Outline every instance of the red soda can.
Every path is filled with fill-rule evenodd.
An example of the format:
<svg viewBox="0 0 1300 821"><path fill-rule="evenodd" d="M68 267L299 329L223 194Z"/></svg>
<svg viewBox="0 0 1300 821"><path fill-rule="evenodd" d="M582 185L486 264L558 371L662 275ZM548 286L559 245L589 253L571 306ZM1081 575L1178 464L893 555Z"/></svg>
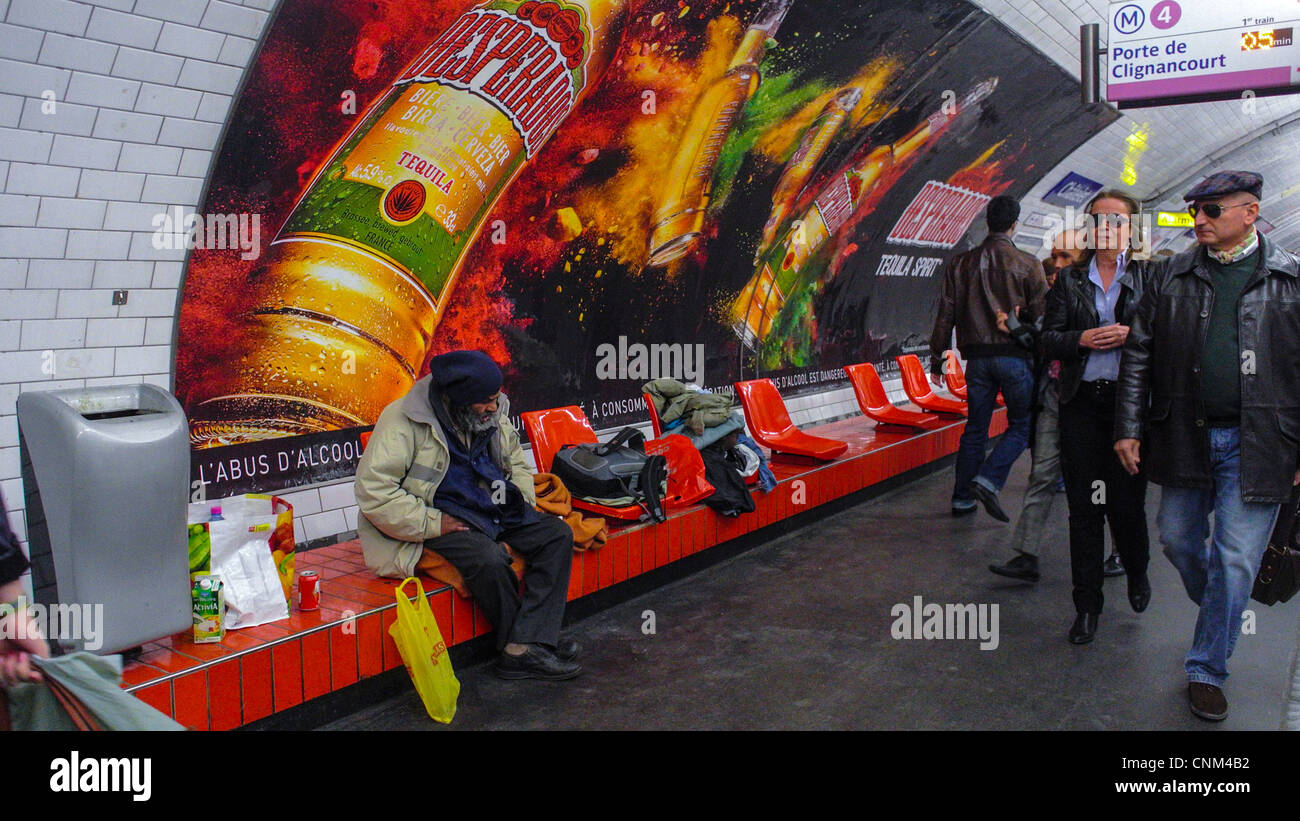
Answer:
<svg viewBox="0 0 1300 821"><path fill-rule="evenodd" d="M313 611L318 609L320 605L320 577L317 571L304 571L299 574L298 585L298 610L303 611Z"/></svg>

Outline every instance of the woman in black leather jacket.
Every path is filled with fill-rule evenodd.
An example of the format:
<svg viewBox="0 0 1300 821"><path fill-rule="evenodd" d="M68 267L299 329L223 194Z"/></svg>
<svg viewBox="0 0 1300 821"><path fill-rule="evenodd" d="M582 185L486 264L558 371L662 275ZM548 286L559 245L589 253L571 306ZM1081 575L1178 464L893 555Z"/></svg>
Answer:
<svg viewBox="0 0 1300 821"><path fill-rule="evenodd" d="M1151 595L1148 578L1149 546L1145 510L1146 479L1143 473L1129 475L1113 451L1113 422L1121 352L1145 282L1146 264L1129 259L1135 220L1140 206L1125 192L1109 190L1098 193L1088 204L1087 247L1080 263L1062 272L1049 294L1041 341L1045 358L1061 360L1059 384L1061 457L1068 501L1073 597L1077 615L1067 637L1074 644L1092 642L1103 603L1104 524L1109 521L1112 537L1128 577L1128 598L1135 613L1145 611Z"/></svg>

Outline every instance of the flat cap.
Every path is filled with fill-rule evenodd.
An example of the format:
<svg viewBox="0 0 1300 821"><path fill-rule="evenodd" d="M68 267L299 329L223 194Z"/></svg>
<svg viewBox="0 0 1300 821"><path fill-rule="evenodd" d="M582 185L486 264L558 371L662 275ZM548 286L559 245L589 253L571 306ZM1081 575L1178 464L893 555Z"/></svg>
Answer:
<svg viewBox="0 0 1300 821"><path fill-rule="evenodd" d="M1203 199L1212 199L1236 192L1245 192L1253 195L1258 199L1262 199L1263 177L1257 173L1248 171L1221 171L1210 176L1183 195L1183 199L1188 202Z"/></svg>

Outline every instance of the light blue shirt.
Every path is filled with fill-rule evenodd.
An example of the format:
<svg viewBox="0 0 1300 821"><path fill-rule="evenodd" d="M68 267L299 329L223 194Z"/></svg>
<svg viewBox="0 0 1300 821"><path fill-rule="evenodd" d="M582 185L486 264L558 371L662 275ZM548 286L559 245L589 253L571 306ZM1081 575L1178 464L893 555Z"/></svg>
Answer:
<svg viewBox="0 0 1300 821"><path fill-rule="evenodd" d="M1115 310L1121 294L1127 260L1125 252L1121 252L1117 258L1116 273L1109 289L1103 287L1095 254L1089 265L1089 279L1094 285L1094 302L1100 320L1098 328L1116 323ZM1085 381L1104 380L1117 381L1122 353L1122 347L1106 351L1090 350L1081 379Z"/></svg>

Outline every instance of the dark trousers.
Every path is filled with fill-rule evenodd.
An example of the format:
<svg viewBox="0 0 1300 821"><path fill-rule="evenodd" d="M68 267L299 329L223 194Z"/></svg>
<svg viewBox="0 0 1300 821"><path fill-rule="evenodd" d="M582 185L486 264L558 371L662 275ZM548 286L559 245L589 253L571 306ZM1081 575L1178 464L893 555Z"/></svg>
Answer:
<svg viewBox="0 0 1300 821"><path fill-rule="evenodd" d="M1060 433L1062 466L1069 507L1069 528L1074 602L1077 612L1100 614L1103 604L1104 523L1109 521L1112 540L1129 575L1145 574L1149 561L1149 544L1145 508L1146 478L1140 471L1136 477L1128 474L1113 449L1115 382L1081 382L1075 397L1060 406Z"/></svg>
<svg viewBox="0 0 1300 821"><path fill-rule="evenodd" d="M455 532L424 541L425 548L437 552L459 571L473 596L496 629L498 650L510 642L555 645L558 640L567 596L573 549L573 532L563 520L555 516L543 514L538 522L503 531L498 542L475 530ZM527 565L523 581L524 591L520 596L519 581L511 567L511 560L501 541L523 556Z"/></svg>

